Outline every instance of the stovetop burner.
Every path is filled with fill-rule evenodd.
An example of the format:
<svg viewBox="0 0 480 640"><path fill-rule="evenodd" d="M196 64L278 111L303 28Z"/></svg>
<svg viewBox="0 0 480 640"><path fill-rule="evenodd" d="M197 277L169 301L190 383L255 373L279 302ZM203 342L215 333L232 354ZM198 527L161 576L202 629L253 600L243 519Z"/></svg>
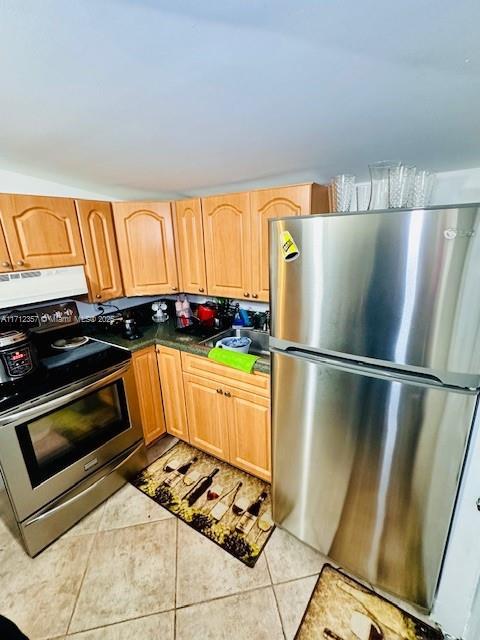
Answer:
<svg viewBox="0 0 480 640"><path fill-rule="evenodd" d="M127 362L131 357L129 351L83 335L82 328L75 303L69 302L49 306L46 312L43 308L38 310L39 326L30 331L30 337L38 354L39 365L36 370L18 382L0 384L0 415L30 400L47 394L56 389L62 388Z"/></svg>
<svg viewBox="0 0 480 640"><path fill-rule="evenodd" d="M62 338L58 339L53 342L51 346L55 349L62 350L66 350L75 349L87 343L89 338L85 336L72 336L74 337Z"/></svg>

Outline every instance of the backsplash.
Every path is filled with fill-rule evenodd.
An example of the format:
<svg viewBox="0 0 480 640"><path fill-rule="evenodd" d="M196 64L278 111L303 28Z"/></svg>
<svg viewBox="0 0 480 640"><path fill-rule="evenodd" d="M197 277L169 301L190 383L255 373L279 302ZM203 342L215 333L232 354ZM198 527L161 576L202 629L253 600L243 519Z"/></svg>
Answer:
<svg viewBox="0 0 480 640"><path fill-rule="evenodd" d="M130 308L160 300L176 300L177 295L160 295L156 296L125 297L112 300L102 304L91 304L72 298L77 305L81 319L90 318L100 314L100 307L104 307L105 313L110 313L118 310L122 311ZM249 310L263 312L268 309L268 303L247 301L241 299L232 301L235 303L238 302L242 308ZM188 298L192 303L201 304L209 300L214 300L218 298L211 296L202 296L191 294L186 294ZM16 308L18 309L27 310L41 306L44 304L52 304L56 302L63 302L67 299L51 300L44 303L38 302ZM1 314L7 314L9 309L4 309Z"/></svg>
<svg viewBox="0 0 480 640"><path fill-rule="evenodd" d="M90 317L100 314L99 306L103 307L107 313L115 310L115 307L122 311L129 308L138 306L147 303L152 303L158 300L176 300L177 295L161 295L153 297L129 297L116 299L100 305L87 303L76 301L78 306L79 312L81 318ZM269 305L267 303L246 301L241 299L239 300L234 300L234 303L239 303L241 307L250 310L263 312L267 310ZM211 296L205 296L190 294L185 294L190 302L197 304L201 304L209 300L214 300L218 298Z"/></svg>

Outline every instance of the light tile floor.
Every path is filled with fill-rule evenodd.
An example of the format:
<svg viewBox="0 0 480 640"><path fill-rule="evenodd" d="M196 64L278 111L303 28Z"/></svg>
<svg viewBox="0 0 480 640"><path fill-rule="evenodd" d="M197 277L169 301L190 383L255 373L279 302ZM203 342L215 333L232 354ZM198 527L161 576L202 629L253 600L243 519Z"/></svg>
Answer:
<svg viewBox="0 0 480 640"><path fill-rule="evenodd" d="M325 559L280 529L275 530L253 570L245 566L128 484L33 560L26 555L18 540L0 523L0 612L15 621L32 640L71 638L77 640L174 640L215 640L219 639L272 640L293 638Z"/></svg>

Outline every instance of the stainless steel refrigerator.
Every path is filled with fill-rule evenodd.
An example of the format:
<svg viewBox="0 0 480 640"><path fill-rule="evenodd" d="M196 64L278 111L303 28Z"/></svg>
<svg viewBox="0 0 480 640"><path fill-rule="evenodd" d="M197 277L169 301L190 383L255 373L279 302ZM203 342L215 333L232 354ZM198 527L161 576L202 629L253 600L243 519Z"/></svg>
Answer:
<svg viewBox="0 0 480 640"><path fill-rule="evenodd" d="M434 598L477 404L480 384L480 204L440 208L294 217L270 222L270 247L273 467L273 507L275 522L364 580L430 610Z"/></svg>

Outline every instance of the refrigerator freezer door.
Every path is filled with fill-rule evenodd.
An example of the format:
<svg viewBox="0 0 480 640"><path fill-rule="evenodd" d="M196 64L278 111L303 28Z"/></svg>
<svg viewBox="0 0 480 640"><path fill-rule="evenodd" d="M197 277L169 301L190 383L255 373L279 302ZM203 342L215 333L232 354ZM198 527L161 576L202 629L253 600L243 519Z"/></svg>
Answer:
<svg viewBox="0 0 480 640"><path fill-rule="evenodd" d="M273 485L274 518L277 523L345 568L388 591L428 609L432 604L454 505L471 423L477 398L475 394L412 382L396 381L365 369L364 373L312 359L274 352L272 356L273 372Z"/></svg>
<svg viewBox="0 0 480 640"><path fill-rule="evenodd" d="M451 208L328 215L284 219L270 224L271 256L271 302L272 320L271 333L278 346L294 343L324 353L341 354L368 362L393 363L395 367L432 372L445 383L472 388L480 386L480 205L464 205ZM292 240L299 253L289 260L288 249Z"/></svg>

